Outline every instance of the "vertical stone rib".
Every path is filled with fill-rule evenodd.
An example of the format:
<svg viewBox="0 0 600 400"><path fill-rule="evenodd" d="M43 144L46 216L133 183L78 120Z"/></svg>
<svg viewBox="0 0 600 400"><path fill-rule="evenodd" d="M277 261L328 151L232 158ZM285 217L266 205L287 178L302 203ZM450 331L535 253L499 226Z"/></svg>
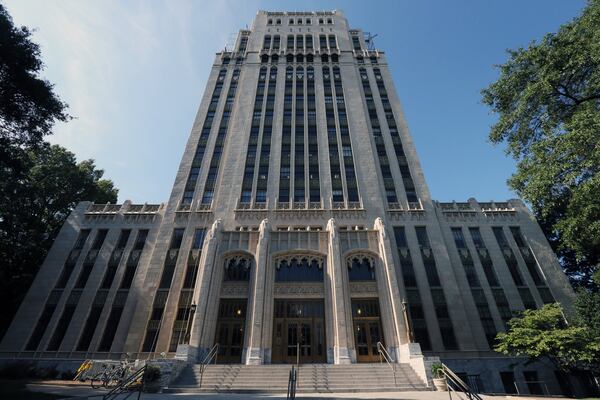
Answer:
<svg viewBox="0 0 600 400"><path fill-rule="evenodd" d="M248 335L247 346L244 352L244 357L245 363L251 365L262 364L264 361L264 349L261 348L262 338L263 317L264 315L266 270L268 263L268 245L270 237L270 227L267 219L263 219L260 225L259 232L259 237L256 249L256 265L252 280L248 299L249 305L248 309L247 328Z"/></svg>

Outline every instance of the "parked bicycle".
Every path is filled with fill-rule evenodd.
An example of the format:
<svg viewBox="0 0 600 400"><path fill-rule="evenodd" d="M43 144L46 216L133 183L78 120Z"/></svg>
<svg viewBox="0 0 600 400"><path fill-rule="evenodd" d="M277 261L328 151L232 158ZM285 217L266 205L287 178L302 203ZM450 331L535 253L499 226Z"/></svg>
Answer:
<svg viewBox="0 0 600 400"><path fill-rule="evenodd" d="M91 378L91 388L97 389L102 387L107 388L112 388L117 386L127 378L129 367L127 363L123 362L119 366L111 365L103 365L104 369L96 374Z"/></svg>

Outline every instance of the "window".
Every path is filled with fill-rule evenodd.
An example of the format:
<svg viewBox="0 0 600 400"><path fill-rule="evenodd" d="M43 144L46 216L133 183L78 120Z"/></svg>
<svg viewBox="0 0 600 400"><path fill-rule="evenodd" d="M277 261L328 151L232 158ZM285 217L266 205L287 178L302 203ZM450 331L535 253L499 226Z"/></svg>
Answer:
<svg viewBox="0 0 600 400"><path fill-rule="evenodd" d="M276 271L275 282L322 282L324 277L323 272L323 262L322 258L314 256L290 256L276 261Z"/></svg>
<svg viewBox="0 0 600 400"><path fill-rule="evenodd" d="M423 226L418 226L420 227L415 227L415 230L417 237L418 242L421 247L429 248L430 246L429 240L427 235L426 228Z"/></svg>
<svg viewBox="0 0 600 400"><path fill-rule="evenodd" d="M104 241L107 235L108 231L107 229L100 229L96 235L96 236L91 248L93 250L98 250L101 248Z"/></svg>
<svg viewBox="0 0 600 400"><path fill-rule="evenodd" d="M471 227L470 226L469 231L476 248L485 248L485 244L481 235L481 233L478 227Z"/></svg>
<svg viewBox="0 0 600 400"><path fill-rule="evenodd" d="M205 234L205 228L199 228L195 230L192 245L192 249L201 249L202 247Z"/></svg>
<svg viewBox="0 0 600 400"><path fill-rule="evenodd" d="M373 258L369 256L360 254L351 257L347 261L348 272L350 281L375 281L375 262Z"/></svg>
<svg viewBox="0 0 600 400"><path fill-rule="evenodd" d="M272 25L273 21L272 19L268 19L267 23L268 25Z"/></svg>
<svg viewBox="0 0 600 400"><path fill-rule="evenodd" d="M172 236L170 245L170 249L179 249L181 245L184 233L184 228L176 228L178 229L174 229Z"/></svg>
<svg viewBox="0 0 600 400"><path fill-rule="evenodd" d="M467 249L466 245L462 230L460 227L456 227L458 228L451 228L451 229L454 239L456 246L459 249Z"/></svg>
<svg viewBox="0 0 600 400"><path fill-rule="evenodd" d="M138 235L134 244L133 250L142 250L145 244L146 239L148 235L149 230L139 230Z"/></svg>
<svg viewBox="0 0 600 400"><path fill-rule="evenodd" d="M235 256L225 259L225 266L224 281L249 281L250 277L250 270L252 262L250 258L246 256Z"/></svg>
<svg viewBox="0 0 600 400"><path fill-rule="evenodd" d="M90 229L83 229L85 230L81 230L75 243L73 247L74 250L81 249L83 248L86 241L90 233Z"/></svg>
<svg viewBox="0 0 600 400"><path fill-rule="evenodd" d="M276 19L276 25L281 25L281 19L277 18L279 19Z"/></svg>

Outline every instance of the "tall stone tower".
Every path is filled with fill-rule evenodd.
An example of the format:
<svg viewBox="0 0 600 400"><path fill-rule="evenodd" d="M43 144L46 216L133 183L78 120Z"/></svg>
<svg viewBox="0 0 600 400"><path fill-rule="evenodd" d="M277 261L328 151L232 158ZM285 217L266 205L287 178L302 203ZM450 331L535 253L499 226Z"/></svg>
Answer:
<svg viewBox="0 0 600 400"><path fill-rule="evenodd" d="M383 51L375 49L360 29L351 29L342 12L275 12L259 11L250 29L239 32L235 46L217 54L167 203L159 205L138 204L106 205L82 203L69 216L0 348L22 357L118 358L123 352L142 359L163 353L195 362L218 342L220 362L258 364L299 362L344 364L379 361L378 345L386 348L396 362L421 362L419 373L426 374L424 356L436 356L459 371L484 373L483 380L495 391L504 391L499 375L514 361L490 351L494 338L516 311L558 301L571 308L572 290L537 223L521 201L485 202L469 201L441 203L431 199ZM540 378L552 373L539 368Z"/></svg>

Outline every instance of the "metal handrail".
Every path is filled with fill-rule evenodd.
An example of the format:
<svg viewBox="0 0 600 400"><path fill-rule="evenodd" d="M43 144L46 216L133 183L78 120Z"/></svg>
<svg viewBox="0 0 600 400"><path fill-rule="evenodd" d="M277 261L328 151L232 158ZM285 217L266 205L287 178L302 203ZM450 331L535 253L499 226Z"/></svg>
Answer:
<svg viewBox="0 0 600 400"><path fill-rule="evenodd" d="M288 384L287 398L288 400L292 400L296 398L297 372L296 367L292 365L291 369L289 373Z"/></svg>
<svg viewBox="0 0 600 400"><path fill-rule="evenodd" d="M382 363L384 359L393 372L394 381L394 385L397 386L396 368L396 364L395 362L385 348L383 344L379 341L377 343L377 348L379 355L380 359L380 363Z"/></svg>
<svg viewBox="0 0 600 400"><path fill-rule="evenodd" d="M145 365L139 369L129 376L124 380L117 386L103 396L103 400L107 400L114 399L122 393L129 390L130 386L134 384L139 380L141 380L140 384L138 388L138 399L140 398L142 390L144 389L145 379L145 374L147 366Z"/></svg>
<svg viewBox="0 0 600 400"><path fill-rule="evenodd" d="M442 371L446 380L455 385L459 390L457 390L451 385L447 383L450 400L452 398L451 393L453 391L458 394L459 393L465 393L469 400L483 400L481 396L475 392L459 377L448 367L445 364L441 363L442 367Z"/></svg>
<svg viewBox="0 0 600 400"><path fill-rule="evenodd" d="M207 367L213 360L214 359L216 365L218 356L219 343L216 343L209 351L206 355L203 360L200 364L199 371L200 369L200 378L199 382L198 387L201 387L202 383L203 374Z"/></svg>

